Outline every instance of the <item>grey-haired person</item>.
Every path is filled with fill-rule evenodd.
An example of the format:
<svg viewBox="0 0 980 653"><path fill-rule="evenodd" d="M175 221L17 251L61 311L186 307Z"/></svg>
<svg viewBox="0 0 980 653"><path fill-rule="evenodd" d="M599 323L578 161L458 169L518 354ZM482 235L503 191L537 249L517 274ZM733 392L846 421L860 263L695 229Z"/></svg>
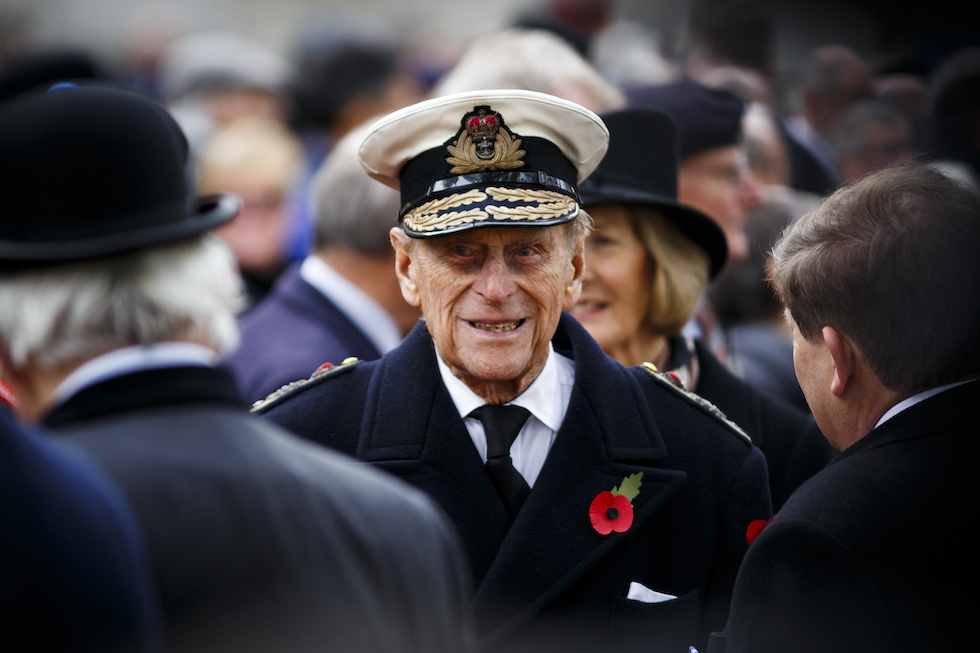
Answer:
<svg viewBox="0 0 980 653"><path fill-rule="evenodd" d="M144 532L163 615L166 648L176 651L466 651L462 612L470 584L455 532L431 500L409 486L300 439L249 414L229 372L216 365L217 357L236 342L235 308L240 297L240 282L230 250L208 232L235 217L240 202L231 194L197 198L188 173L188 144L177 124L159 104L135 92L95 85L25 95L0 106L0 170L10 183L0 235L0 362L24 418L41 421L64 445L82 449L121 487Z"/></svg>

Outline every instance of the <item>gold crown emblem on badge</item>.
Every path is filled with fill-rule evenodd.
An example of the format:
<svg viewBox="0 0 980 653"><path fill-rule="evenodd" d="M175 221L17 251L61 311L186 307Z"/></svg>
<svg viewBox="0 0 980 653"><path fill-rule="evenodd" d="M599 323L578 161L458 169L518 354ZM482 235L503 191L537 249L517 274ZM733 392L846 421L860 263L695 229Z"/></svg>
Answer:
<svg viewBox="0 0 980 653"><path fill-rule="evenodd" d="M506 127L501 116L488 106L476 106L473 111L464 115L461 128L452 144L446 147L450 155L446 160L452 167L451 174L465 174L490 170L506 170L522 167L525 151L520 149L522 139L514 137Z"/></svg>
<svg viewBox="0 0 980 653"><path fill-rule="evenodd" d="M499 126L496 113L488 115L485 109L481 108L475 116L470 117L466 124L466 128L471 137L476 140L485 139L492 142L495 138L496 134L499 130Z"/></svg>

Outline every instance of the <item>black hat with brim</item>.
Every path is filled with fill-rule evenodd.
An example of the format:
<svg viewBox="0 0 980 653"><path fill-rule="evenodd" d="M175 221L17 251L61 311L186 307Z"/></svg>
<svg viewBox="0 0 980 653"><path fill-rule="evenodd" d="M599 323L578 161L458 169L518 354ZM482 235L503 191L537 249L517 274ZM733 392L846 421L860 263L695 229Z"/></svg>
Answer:
<svg viewBox="0 0 980 653"><path fill-rule="evenodd" d="M678 142L676 127L671 117L662 111L650 109L625 109L600 116L610 132L609 149L596 170L579 185L579 194L586 211L591 206L606 204L642 204L657 208L680 233L704 250L708 257L711 278L717 275L726 262L728 249L724 233L714 220L694 208L677 201Z"/></svg>
<svg viewBox="0 0 980 653"><path fill-rule="evenodd" d="M192 238L231 220L242 207L239 198L226 194L198 198L195 193L187 141L179 126L160 104L138 92L106 87L94 86L61 88L26 94L0 103L0 176L7 187L0 225L0 268L8 270L27 269L103 257Z"/></svg>
<svg viewBox="0 0 980 653"><path fill-rule="evenodd" d="M629 107L662 110L674 119L679 139L679 156L683 160L713 149L734 146L741 142L743 132L742 121L746 103L733 92L723 88L710 87L690 79L685 79L674 82L626 88Z"/></svg>

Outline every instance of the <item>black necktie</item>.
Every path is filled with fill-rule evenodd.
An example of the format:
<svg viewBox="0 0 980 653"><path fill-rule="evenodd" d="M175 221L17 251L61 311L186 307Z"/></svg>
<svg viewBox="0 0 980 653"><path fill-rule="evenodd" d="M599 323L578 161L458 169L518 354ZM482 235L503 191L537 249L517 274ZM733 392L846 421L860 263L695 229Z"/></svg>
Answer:
<svg viewBox="0 0 980 653"><path fill-rule="evenodd" d="M485 405L471 412L470 416L478 419L483 423L487 438L487 458L486 469L506 508L512 519L515 518L529 492L528 484L514 466L510 453L510 448L522 427L530 415L529 411L519 406L509 405Z"/></svg>

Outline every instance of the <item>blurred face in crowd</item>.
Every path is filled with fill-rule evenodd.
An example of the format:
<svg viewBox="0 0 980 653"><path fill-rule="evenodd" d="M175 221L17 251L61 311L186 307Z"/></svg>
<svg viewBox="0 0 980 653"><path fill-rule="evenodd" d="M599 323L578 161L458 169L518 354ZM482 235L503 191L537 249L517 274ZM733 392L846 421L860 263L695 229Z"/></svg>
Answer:
<svg viewBox="0 0 980 653"><path fill-rule="evenodd" d="M243 270L259 273L275 270L282 264L288 228L284 183L276 175L266 174L260 170L255 170L250 173L230 174L223 180L222 188L239 196L243 203L242 211L231 221L213 232L229 244Z"/></svg>
<svg viewBox="0 0 980 653"><path fill-rule="evenodd" d="M748 243L745 224L747 210L761 203L762 199L760 185L748 168L744 150L739 144L712 149L686 158L680 162L678 177L678 200L704 213L714 220L724 230L729 250L729 260L745 260L748 255Z"/></svg>
<svg viewBox="0 0 980 653"><path fill-rule="evenodd" d="M869 126L864 136L863 142L853 151L841 154L839 164L841 178L844 184L851 184L866 175L884 168L894 163L905 161L913 157L909 129L904 125L878 122Z"/></svg>
<svg viewBox="0 0 980 653"><path fill-rule="evenodd" d="M420 307L439 356L465 384L489 403L504 403L524 391L543 369L562 309L572 307L581 292L584 255L584 234L572 236L569 226L537 228L509 227L476 228L428 239L411 239L399 228L392 229L392 243L396 253L396 270L405 300Z"/></svg>
<svg viewBox="0 0 980 653"><path fill-rule="evenodd" d="M608 204L589 207L589 213L593 217L595 230L587 236L585 249L586 266L581 297L571 310L572 315L584 326L605 352L622 361L633 359L628 353L640 348L644 354L650 351L648 345L639 342L652 335L644 333L643 323L650 309L650 281L653 264L646 249L634 230L628 208L622 205Z"/></svg>
<svg viewBox="0 0 980 653"><path fill-rule="evenodd" d="M284 266L284 248L289 235L287 198L302 164L302 152L299 140L283 123L265 120L248 120L238 122L215 133L205 144L195 160L198 190L203 194L226 192L239 196L243 203L242 210L233 220L216 229L214 233L230 245L242 270L260 277L272 277Z"/></svg>

